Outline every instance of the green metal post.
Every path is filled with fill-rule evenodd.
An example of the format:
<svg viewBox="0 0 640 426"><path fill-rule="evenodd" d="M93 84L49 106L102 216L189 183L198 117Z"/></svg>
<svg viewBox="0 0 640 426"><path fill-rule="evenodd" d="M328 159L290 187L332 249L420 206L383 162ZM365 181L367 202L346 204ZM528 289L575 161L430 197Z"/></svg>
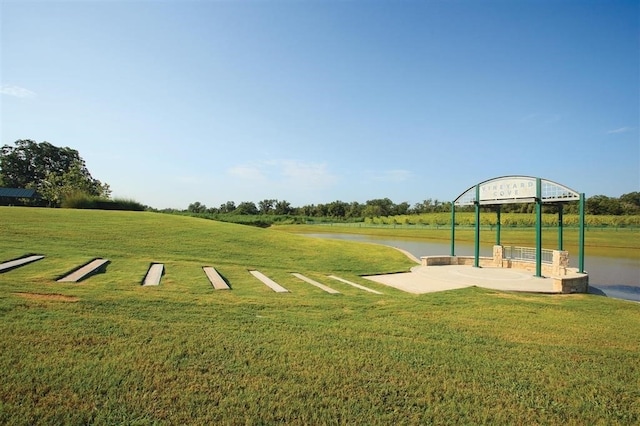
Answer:
<svg viewBox="0 0 640 426"><path fill-rule="evenodd" d="M480 214L479 185L476 185L475 211L475 248L474 263L474 267L479 267L480 238Z"/></svg>
<svg viewBox="0 0 640 426"><path fill-rule="evenodd" d="M558 204L558 250L562 251L564 250L563 245L563 204Z"/></svg>
<svg viewBox="0 0 640 426"><path fill-rule="evenodd" d="M455 256L455 205L452 201L451 214L451 256Z"/></svg>
<svg viewBox="0 0 640 426"><path fill-rule="evenodd" d="M542 218L541 179L536 177L536 272L535 277L542 277L541 269L542 251L542 226L541 228Z"/></svg>
<svg viewBox="0 0 640 426"><path fill-rule="evenodd" d="M580 192L579 211L579 272L584 274L584 263L585 231L585 194Z"/></svg>
<svg viewBox="0 0 640 426"><path fill-rule="evenodd" d="M496 237L496 245L501 245L501 207L499 204L497 207L497 216Z"/></svg>

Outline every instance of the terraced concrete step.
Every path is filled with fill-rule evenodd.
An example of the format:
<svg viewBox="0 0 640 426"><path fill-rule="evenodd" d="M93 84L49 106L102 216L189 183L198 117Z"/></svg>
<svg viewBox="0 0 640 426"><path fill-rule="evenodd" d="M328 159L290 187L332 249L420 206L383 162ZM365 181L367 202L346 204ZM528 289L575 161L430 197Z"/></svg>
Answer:
<svg viewBox="0 0 640 426"><path fill-rule="evenodd" d="M46 256L40 255L33 255L14 260L5 262L0 265L0 273L5 271L19 267L35 261L43 259Z"/></svg>
<svg viewBox="0 0 640 426"><path fill-rule="evenodd" d="M269 278L260 272L256 270L250 270L249 272L255 277L273 290L278 293L285 293L289 292L288 290Z"/></svg>
<svg viewBox="0 0 640 426"><path fill-rule="evenodd" d="M56 282L77 282L93 274L103 266L110 261L106 259L99 258L92 261L84 266L62 278Z"/></svg>
<svg viewBox="0 0 640 426"><path fill-rule="evenodd" d="M149 269L144 279L143 286L155 286L159 285L163 274L164 269L164 265L159 263L153 263Z"/></svg>
<svg viewBox="0 0 640 426"><path fill-rule="evenodd" d="M203 269L208 278L215 290L226 290L231 289L214 267L203 267Z"/></svg>
<svg viewBox="0 0 640 426"><path fill-rule="evenodd" d="M297 273L292 273L294 276L306 282L323 290L328 293L333 294L340 294L340 292L325 285L311 279L301 274Z"/></svg>
<svg viewBox="0 0 640 426"><path fill-rule="evenodd" d="M327 277L334 279L352 286L372 293L377 294L384 294L380 292L369 288L365 286L352 282L334 275L330 275Z"/></svg>

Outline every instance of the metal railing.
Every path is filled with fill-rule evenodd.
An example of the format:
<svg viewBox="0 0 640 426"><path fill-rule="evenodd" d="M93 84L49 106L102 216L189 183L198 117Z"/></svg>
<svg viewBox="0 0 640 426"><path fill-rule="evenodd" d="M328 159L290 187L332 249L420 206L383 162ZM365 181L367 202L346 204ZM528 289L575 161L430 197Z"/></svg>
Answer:
<svg viewBox="0 0 640 426"><path fill-rule="evenodd" d="M504 257L509 259L534 262L536 261L536 248L526 247L505 246L504 249ZM542 249L542 256L541 263L553 264L553 250L546 249Z"/></svg>

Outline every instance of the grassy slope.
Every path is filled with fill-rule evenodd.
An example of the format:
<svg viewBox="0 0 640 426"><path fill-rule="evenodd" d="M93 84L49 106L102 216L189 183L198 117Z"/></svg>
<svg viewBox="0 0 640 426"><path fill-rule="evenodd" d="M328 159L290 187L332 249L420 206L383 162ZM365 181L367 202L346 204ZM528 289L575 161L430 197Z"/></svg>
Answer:
<svg viewBox="0 0 640 426"><path fill-rule="evenodd" d="M273 423L339 423L383 424L406 423L634 424L640 421L639 366L640 305L588 295L564 296L518 295L475 289L415 296L366 282L386 294L373 295L322 277L333 272L358 282L360 273L407 269L412 264L393 250L371 245L308 239L279 232L156 214L0 208L0 260L32 252L47 254L47 259L0 275L0 374L0 423L24 424ZM100 255L113 260L107 271L78 284L56 284L52 278L81 262ZM213 292L199 267L206 264L216 265L233 285L233 291ZM165 262L168 271L159 288L142 288L138 284L151 261ZM245 271L255 266L291 289L292 294L274 294ZM333 297L288 275L289 270L303 272L343 292Z"/></svg>
<svg viewBox="0 0 640 426"><path fill-rule="evenodd" d="M45 282L94 257L105 257L112 261L107 274L97 279L117 286L139 283L151 262L165 263L167 268L166 283L187 286L201 282L203 275L198 267L211 265L216 266L233 283L244 283L253 280L246 269L260 268L265 273L303 272L332 273L348 272L358 274L406 270L413 264L401 254L391 249L370 245L364 253L359 244L316 240L294 235L284 234L268 230L185 217L139 212L113 212L82 210L0 208L0 215L3 220L3 238L0 248L0 255L5 259L19 256L29 252L44 254L48 257L38 268L41 272L37 278Z"/></svg>

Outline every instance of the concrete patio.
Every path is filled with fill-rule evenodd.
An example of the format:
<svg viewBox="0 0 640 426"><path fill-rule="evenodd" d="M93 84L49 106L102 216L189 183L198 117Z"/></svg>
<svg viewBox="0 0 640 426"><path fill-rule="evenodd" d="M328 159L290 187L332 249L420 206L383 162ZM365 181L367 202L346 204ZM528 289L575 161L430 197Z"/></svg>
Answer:
<svg viewBox="0 0 640 426"><path fill-rule="evenodd" d="M445 265L443 266L416 266L411 268L411 272L381 275L368 276L364 278L411 293L418 294L450 290L474 286L505 291L516 291L538 293L562 293L555 284L554 278L548 277L536 277L526 270L489 267L478 268L465 265Z"/></svg>

